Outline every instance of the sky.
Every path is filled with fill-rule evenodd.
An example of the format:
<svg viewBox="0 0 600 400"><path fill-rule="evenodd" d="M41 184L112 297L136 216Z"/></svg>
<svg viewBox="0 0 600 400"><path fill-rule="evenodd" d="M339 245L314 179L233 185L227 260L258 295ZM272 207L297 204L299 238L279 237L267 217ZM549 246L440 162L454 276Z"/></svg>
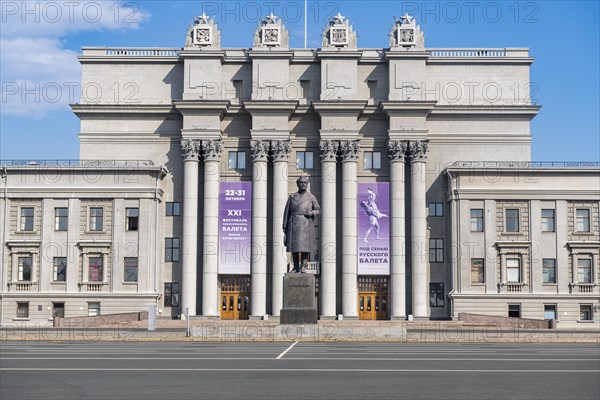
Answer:
<svg viewBox="0 0 600 400"><path fill-rule="evenodd" d="M256 23L271 12L282 17L290 33L290 47L304 47L304 0L266 1L75 1L12 1L0 0L0 79L2 86L0 108L0 159L79 159L79 121L68 105L79 100L81 68L77 60L83 46L146 47L183 47L188 26L202 12L215 17L221 31L221 47L251 47ZM307 47L320 48L322 30L328 18L338 13L348 17L358 36L358 47L389 47L388 33L394 16L413 14L425 33L425 48L477 48L529 47L535 60L531 68L532 100L543 107L532 123L532 161L600 161L600 66L600 16L599 1L425 1L307 0Z"/></svg>

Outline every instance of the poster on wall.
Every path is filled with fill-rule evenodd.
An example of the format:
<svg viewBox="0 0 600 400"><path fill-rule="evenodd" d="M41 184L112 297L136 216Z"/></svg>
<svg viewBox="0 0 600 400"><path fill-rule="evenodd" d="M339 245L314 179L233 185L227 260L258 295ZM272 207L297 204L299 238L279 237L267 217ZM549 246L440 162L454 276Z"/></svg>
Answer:
<svg viewBox="0 0 600 400"><path fill-rule="evenodd" d="M251 258L251 194L252 186L251 182L220 182L219 211L219 253L218 274L250 274Z"/></svg>
<svg viewBox="0 0 600 400"><path fill-rule="evenodd" d="M390 254L389 183L358 183L358 275L390 275Z"/></svg>

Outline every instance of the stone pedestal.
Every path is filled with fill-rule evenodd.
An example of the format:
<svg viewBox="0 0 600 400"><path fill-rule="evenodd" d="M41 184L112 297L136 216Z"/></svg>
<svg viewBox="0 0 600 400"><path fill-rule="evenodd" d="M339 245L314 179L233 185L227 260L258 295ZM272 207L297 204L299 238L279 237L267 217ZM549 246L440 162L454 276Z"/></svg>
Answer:
<svg viewBox="0 0 600 400"><path fill-rule="evenodd" d="M280 313L280 324L317 324L318 314L315 293L315 276L312 274L290 274L284 274L283 281L283 307Z"/></svg>

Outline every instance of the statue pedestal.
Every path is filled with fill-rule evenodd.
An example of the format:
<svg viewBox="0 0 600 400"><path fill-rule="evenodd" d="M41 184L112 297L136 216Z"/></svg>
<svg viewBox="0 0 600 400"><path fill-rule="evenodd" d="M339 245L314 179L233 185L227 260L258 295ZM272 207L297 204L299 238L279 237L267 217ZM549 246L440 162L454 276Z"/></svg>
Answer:
<svg viewBox="0 0 600 400"><path fill-rule="evenodd" d="M318 319L318 314L315 293L315 276L311 274L288 273L283 276L283 307L280 313L280 324L316 324Z"/></svg>

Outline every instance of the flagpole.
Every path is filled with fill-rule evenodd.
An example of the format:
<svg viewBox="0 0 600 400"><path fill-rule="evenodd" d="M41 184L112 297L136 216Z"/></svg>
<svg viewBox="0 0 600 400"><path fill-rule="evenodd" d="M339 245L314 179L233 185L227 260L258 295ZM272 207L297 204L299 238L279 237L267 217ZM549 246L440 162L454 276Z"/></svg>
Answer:
<svg viewBox="0 0 600 400"><path fill-rule="evenodd" d="M305 0L304 3L304 47L306 50L307 46L307 0Z"/></svg>

